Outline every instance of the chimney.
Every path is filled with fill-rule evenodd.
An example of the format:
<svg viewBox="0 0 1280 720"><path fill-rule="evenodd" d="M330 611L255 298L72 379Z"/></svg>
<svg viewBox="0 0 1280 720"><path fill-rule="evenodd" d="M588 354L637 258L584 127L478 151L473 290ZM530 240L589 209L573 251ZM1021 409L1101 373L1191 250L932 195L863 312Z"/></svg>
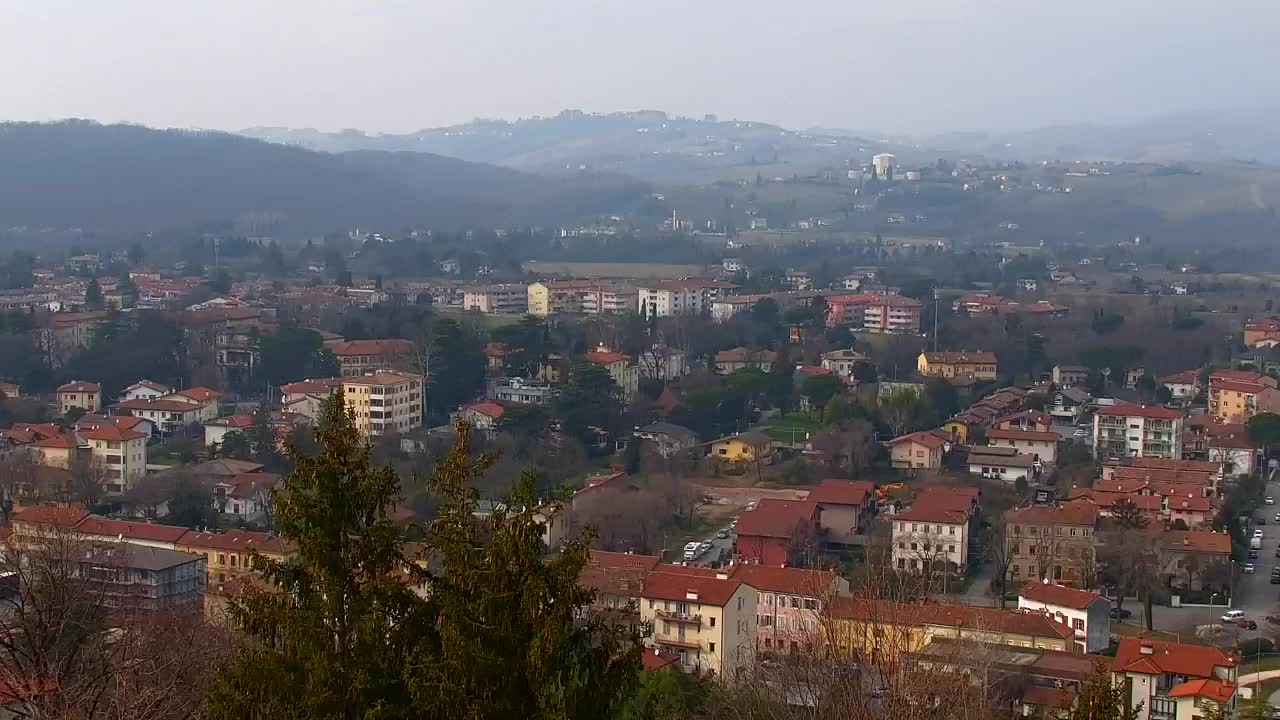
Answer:
<svg viewBox="0 0 1280 720"><path fill-rule="evenodd" d="M1154 655L1154 650L1150 644L1144 643L1140 645L1140 655Z"/></svg>
<svg viewBox="0 0 1280 720"><path fill-rule="evenodd" d="M687 590L686 593L686 599L689 600L694 600L694 601L698 600L698 593L693 590Z"/></svg>
<svg viewBox="0 0 1280 720"><path fill-rule="evenodd" d="M725 580L729 579L729 573L722 571L718 571L715 576L717 580Z"/></svg>

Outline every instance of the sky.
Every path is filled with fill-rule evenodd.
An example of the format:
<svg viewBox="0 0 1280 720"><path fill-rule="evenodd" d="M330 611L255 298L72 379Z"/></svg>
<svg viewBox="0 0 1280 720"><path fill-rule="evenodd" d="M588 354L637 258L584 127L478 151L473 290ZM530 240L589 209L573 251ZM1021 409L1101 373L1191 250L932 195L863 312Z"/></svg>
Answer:
<svg viewBox="0 0 1280 720"><path fill-rule="evenodd" d="M1125 123L1168 112L1251 108L1280 102L1280 45L1272 37L1280 22L1280 3L1269 0L573 0L116 0L0 0L0 120L46 120L74 117L152 125L233 130L259 125L398 132L485 119L550 115L566 108L597 112L643 109L773 122L796 128L820 126L902 133L932 133L957 130L1001 131L1078 122Z"/></svg>

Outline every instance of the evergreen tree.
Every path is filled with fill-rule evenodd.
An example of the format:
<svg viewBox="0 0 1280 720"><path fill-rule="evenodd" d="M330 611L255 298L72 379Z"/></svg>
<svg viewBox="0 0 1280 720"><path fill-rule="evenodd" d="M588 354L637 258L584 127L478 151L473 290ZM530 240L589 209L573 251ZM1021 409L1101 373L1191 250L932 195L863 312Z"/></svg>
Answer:
<svg viewBox="0 0 1280 720"><path fill-rule="evenodd" d="M410 716L403 668L420 659L434 631L427 607L397 575L407 566L400 552L397 531L386 513L399 499L398 481L392 469L371 467L368 447L346 413L341 391L327 402L316 438L323 450L314 457L291 451L296 468L273 496L276 527L282 539L297 546L298 558L284 563L253 554L253 569L274 588L248 590L230 604L230 615L251 640L222 668L210 694L209 718L222 718L397 718Z"/></svg>
<svg viewBox="0 0 1280 720"><path fill-rule="evenodd" d="M578 577L588 560L588 536L568 540L553 559L544 559L544 519L561 510L557 503L535 507L533 493L536 480L530 471L522 476L507 507L521 509L517 512L497 511L483 524L475 517L477 495L471 484L491 465L491 455L471 460L468 426L459 425L459 442L437 468L430 489L446 501L432 526L427 548L443 561L443 572L431 579L431 595L439 637L438 654L421 655L409 671L412 694L420 717L505 720L509 718L544 718L562 720L612 717L634 688L640 668L640 637L602 619L581 620L581 610L591 604L594 592L579 585Z"/></svg>
<svg viewBox="0 0 1280 720"><path fill-rule="evenodd" d="M85 305L90 308L97 309L103 308L105 303L102 291L96 279L90 280L86 289L85 296Z"/></svg>
<svg viewBox="0 0 1280 720"><path fill-rule="evenodd" d="M1132 707L1128 705L1128 698L1124 686L1112 682L1109 671L1104 663L1098 662L1092 677L1088 680L1077 696L1076 705L1071 715L1071 720L1137 720L1142 704Z"/></svg>

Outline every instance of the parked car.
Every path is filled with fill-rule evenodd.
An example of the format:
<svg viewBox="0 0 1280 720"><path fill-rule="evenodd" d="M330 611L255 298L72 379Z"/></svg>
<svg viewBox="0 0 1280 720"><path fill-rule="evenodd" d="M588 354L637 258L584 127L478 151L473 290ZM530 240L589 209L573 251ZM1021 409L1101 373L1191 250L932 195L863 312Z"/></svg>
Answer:
<svg viewBox="0 0 1280 720"><path fill-rule="evenodd" d="M1109 614L1112 619L1121 620L1131 617L1132 613L1131 611L1123 608L1112 607Z"/></svg>
<svg viewBox="0 0 1280 720"><path fill-rule="evenodd" d="M1242 567L1242 573L1247 574L1253 574L1255 571L1255 566L1251 563L1245 563Z"/></svg>
<svg viewBox="0 0 1280 720"><path fill-rule="evenodd" d="M1239 610L1230 610L1221 616L1220 620L1224 623L1229 624L1235 624L1244 619L1245 612Z"/></svg>
<svg viewBox="0 0 1280 720"><path fill-rule="evenodd" d="M1273 519L1276 522L1280 522L1280 513L1276 513Z"/></svg>
<svg viewBox="0 0 1280 720"><path fill-rule="evenodd" d="M1269 505L1273 505L1274 501L1273 497L1269 496L1265 498L1265 504Z"/></svg>
<svg viewBox="0 0 1280 720"><path fill-rule="evenodd" d="M1273 573L1271 576L1270 581L1271 584L1280 584L1280 574Z"/></svg>
<svg viewBox="0 0 1280 720"><path fill-rule="evenodd" d="M724 528L717 532L716 537L720 539L724 539L729 537L730 532L728 528Z"/></svg>
<svg viewBox="0 0 1280 720"><path fill-rule="evenodd" d="M684 560L694 560L697 556L700 545L697 541L687 543L684 549Z"/></svg>
<svg viewBox="0 0 1280 720"><path fill-rule="evenodd" d="M1264 536L1264 531L1260 528L1255 528L1253 533L1253 537L1256 537L1260 538Z"/></svg>
<svg viewBox="0 0 1280 720"><path fill-rule="evenodd" d="M1253 549L1248 550L1248 559L1255 559L1259 558L1259 550ZM1277 549L1280 550L1280 548Z"/></svg>
<svg viewBox="0 0 1280 720"><path fill-rule="evenodd" d="M1238 628L1246 630L1257 630L1257 625L1256 621L1250 620L1241 620L1238 624Z"/></svg>

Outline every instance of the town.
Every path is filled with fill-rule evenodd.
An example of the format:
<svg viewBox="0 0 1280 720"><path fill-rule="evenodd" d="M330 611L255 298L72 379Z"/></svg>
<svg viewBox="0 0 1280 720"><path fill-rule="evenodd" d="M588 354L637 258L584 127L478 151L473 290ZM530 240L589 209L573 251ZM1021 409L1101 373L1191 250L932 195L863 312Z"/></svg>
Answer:
<svg viewBox="0 0 1280 720"><path fill-rule="evenodd" d="M386 512L406 549L401 583L430 598L436 557L412 554L446 501L420 479L448 469L450 447L490 452L495 461L471 479L469 512L479 527L522 507L538 524L541 551L551 562L589 531L590 547L578 582L592 597L581 615L641 629L645 674L679 674L706 687L758 679L753 691L792 709L852 702L872 713L954 703L1005 707L1008 716L1069 717L1100 674L1143 719L1174 720L1280 702L1273 640L1280 628L1280 539L1276 451L1280 443L1280 323L1265 285L1242 295L1202 268L1145 261L1140 241L1096 261L996 243L974 252L934 237L868 232L818 243L823 221L795 221L784 237L769 239L763 218L748 231L694 234L702 250L720 255L704 263L498 261L514 230L392 235L357 230L299 248L226 236L203 238L172 259L144 248L8 258L0 318L0 477L11 596L27 608L34 559L60 541L83 548L70 574L93 578L103 607L132 614L183 611L195 627L234 628L238 603L264 587L260 559L288 566L304 556L277 516L304 457L323 457L335 406L377 465L395 469L401 494ZM908 169L895 181L894 157L880 154L858 173L858 183L916 182L923 172ZM555 243L613 235L598 228L517 231ZM943 265L964 264L972 280L954 288L943 284ZM49 690L39 684L11 694L17 708ZM674 215L657 234L692 230ZM813 662L838 672L814 680ZM515 478L532 480L518 504Z"/></svg>

